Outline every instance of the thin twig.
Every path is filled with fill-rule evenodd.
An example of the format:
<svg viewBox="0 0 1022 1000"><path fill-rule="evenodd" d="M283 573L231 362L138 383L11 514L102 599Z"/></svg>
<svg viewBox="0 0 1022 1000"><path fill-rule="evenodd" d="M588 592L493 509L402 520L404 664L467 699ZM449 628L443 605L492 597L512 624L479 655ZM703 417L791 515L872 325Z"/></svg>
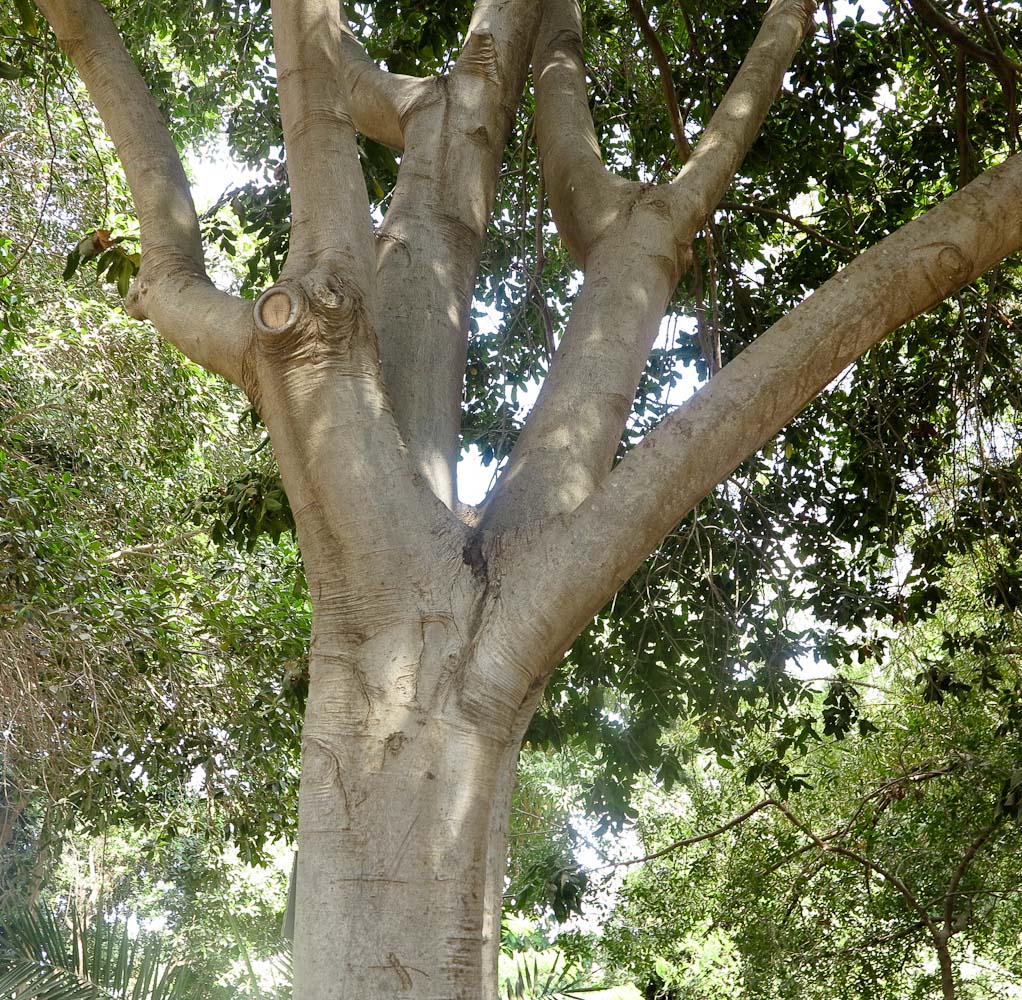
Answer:
<svg viewBox="0 0 1022 1000"><path fill-rule="evenodd" d="M958 188L963 187L974 179L978 172L976 158L968 127L968 95L965 51L959 48L955 52L956 83L955 88L955 125L956 141L959 157L959 165Z"/></svg>
<svg viewBox="0 0 1022 1000"><path fill-rule="evenodd" d="M108 223L110 219L110 187L107 166L101 155L95 139L93 126L83 110L76 96L73 88L69 88L68 93L70 99L85 127L85 130L101 173L103 185L104 209L102 218L104 223Z"/></svg>
<svg viewBox="0 0 1022 1000"><path fill-rule="evenodd" d="M543 176L541 170L537 194L537 205L534 230L534 245L535 261L533 270L529 275L530 295L537 306L544 326L545 346L548 362L552 359L555 349L553 321L541 282L542 275L546 265L543 225L544 220L545 188Z"/></svg>
<svg viewBox="0 0 1022 1000"><path fill-rule="evenodd" d="M833 240L814 227L787 213L768 207L756 202L746 202L722 201L717 204L718 210L741 211L748 211L784 222L850 256L854 256L856 251Z"/></svg>
<svg viewBox="0 0 1022 1000"><path fill-rule="evenodd" d="M647 862L659 858L679 849L711 839L744 822L757 813L770 806L780 808L780 803L773 799L764 799L745 812L722 825L708 832L692 837L676 841L661 850L639 858L607 864L590 870L594 872L630 866Z"/></svg>
<svg viewBox="0 0 1022 1000"><path fill-rule="evenodd" d="M719 313L719 303L716 248L719 241L719 233L711 217L707 222L704 238L707 254L708 276L708 286L710 309L709 340L704 346L705 356L711 378L721 370L722 364Z"/></svg>
<svg viewBox="0 0 1022 1000"><path fill-rule="evenodd" d="M994 68L1002 85L1004 101L1008 122L1008 141L1011 154L1015 152L1019 137L1018 81L1022 68L1007 56L1002 46L992 19L983 0L973 0L973 5L977 10L981 22L991 47L999 62L998 66Z"/></svg>
<svg viewBox="0 0 1022 1000"><path fill-rule="evenodd" d="M142 554L148 554L176 543L185 541L204 533L204 529L196 529L167 540L142 544L117 550L108 554L100 560L104 563L114 563L131 556Z"/></svg>
<svg viewBox="0 0 1022 1000"><path fill-rule="evenodd" d="M49 100L49 76L48 71L44 75L42 85L42 95L44 116L50 142L51 152L47 170L47 187L35 226L24 247L8 269L0 273L0 277L7 277L14 273L21 265L31 250L42 227L53 192L54 186L54 167L58 154L58 146L55 136L51 116Z"/></svg>
<svg viewBox="0 0 1022 1000"><path fill-rule="evenodd" d="M682 118L669 60L656 32L649 20L640 0L628 0L628 7L651 51L657 66L666 103L677 154L683 165L691 158L692 149L684 132L684 123Z"/></svg>
<svg viewBox="0 0 1022 1000"><path fill-rule="evenodd" d="M19 411L8 418L0 424L0 431L5 431L17 424L41 412L51 411L62 412L68 412L70 408L60 404L52 403L44 403Z"/></svg>
<svg viewBox="0 0 1022 1000"><path fill-rule="evenodd" d="M969 845L952 875L945 898L944 913L945 929L950 936L954 924L954 904L959 894L959 887L967 869L985 843L1001 824L999 819L981 831Z"/></svg>

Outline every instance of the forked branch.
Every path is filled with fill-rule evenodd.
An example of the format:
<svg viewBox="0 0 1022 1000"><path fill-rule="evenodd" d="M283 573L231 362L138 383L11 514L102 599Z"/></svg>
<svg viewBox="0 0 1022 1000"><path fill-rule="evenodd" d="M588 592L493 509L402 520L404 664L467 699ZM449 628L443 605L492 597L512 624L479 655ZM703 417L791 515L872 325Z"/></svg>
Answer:
<svg viewBox="0 0 1022 1000"><path fill-rule="evenodd" d="M509 130L521 97L532 47L540 21L540 13L547 0L476 0L466 41L456 63L453 75L474 75L494 82L497 101L507 119L506 126Z"/></svg>
<svg viewBox="0 0 1022 1000"><path fill-rule="evenodd" d="M679 277L689 267L691 243L729 183L756 135L813 13L812 0L773 0L759 34L735 80L681 175L668 185L649 187L614 176L603 164L588 106L581 49L581 20L577 0L549 0L534 58L537 93L537 129L555 220L562 238L587 276L543 388L486 512L486 526L499 529L572 511L591 493L611 468L642 373Z"/></svg>
<svg viewBox="0 0 1022 1000"><path fill-rule="evenodd" d="M350 28L342 4L340 25L342 38L344 73L349 95L351 112L355 128L365 136L399 151L404 148L404 120L416 101L422 98L432 87L431 80L392 73L384 70L371 59Z"/></svg>
<svg viewBox="0 0 1022 1000"><path fill-rule="evenodd" d="M929 0L908 0L911 6L921 21L933 28L948 39L963 51L995 68L1007 66L1017 72L1022 72L1022 65L1008 58L1003 51L999 53L988 49L976 42L953 21L936 8Z"/></svg>
<svg viewBox="0 0 1022 1000"><path fill-rule="evenodd" d="M1017 154L858 257L747 348L687 402L670 414L626 457L579 508L555 527L535 531L533 544L524 546L502 578L502 598L553 648L563 649L666 535L712 488L759 448L858 357L894 329L925 311L1022 246L1022 216L1014 209L1022 200L1022 156Z"/></svg>
<svg viewBox="0 0 1022 1000"><path fill-rule="evenodd" d="M821 853L844 857L881 877L895 889L918 915L922 924L930 931L932 937L936 938L939 932L937 924L917 896L898 875L887 867L858 852L820 837L805 822L798 818L785 802L778 802L777 808L791 824L807 836Z"/></svg>
<svg viewBox="0 0 1022 1000"><path fill-rule="evenodd" d="M946 936L950 936L955 931L957 916L956 911L958 900L961 895L960 888L963 879L969 867L975 859L979 852L1001 825L1001 816L979 832L970 843L952 874L946 895L943 916Z"/></svg>
<svg viewBox="0 0 1022 1000"><path fill-rule="evenodd" d="M237 321L246 310L240 301L215 289L205 273L199 226L185 173L176 147L160 111L104 7L96 0L38 0L37 4L78 71L108 131L123 165L139 218L142 253L142 271L126 305L136 319L150 318L162 335L198 363L240 384L243 341Z"/></svg>

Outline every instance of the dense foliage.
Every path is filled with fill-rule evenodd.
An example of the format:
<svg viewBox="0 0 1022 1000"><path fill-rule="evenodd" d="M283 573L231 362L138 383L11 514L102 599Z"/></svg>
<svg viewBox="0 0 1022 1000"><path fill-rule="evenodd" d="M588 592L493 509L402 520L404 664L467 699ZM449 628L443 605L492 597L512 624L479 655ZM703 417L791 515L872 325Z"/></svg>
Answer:
<svg viewBox="0 0 1022 1000"><path fill-rule="evenodd" d="M273 464L235 392L184 360L144 327L128 320L85 264L66 290L61 283L68 224L74 233L112 218L104 213L125 205L122 183L94 120L82 112L81 95L65 92L74 102L49 123L30 91L12 94L4 107L5 157L25 186L5 189L12 199L9 259L23 258L5 279L4 350L0 358L0 703L3 707L3 799L11 822L27 801L98 829L120 821L160 826L168 835L198 822L251 855L295 827L287 802L297 787L297 743L308 614L298 556L289 535L273 544L217 545L242 522L269 530L275 519L274 485L261 486ZM72 175L83 141L104 167L106 186L49 186L37 170L52 139L54 160ZM191 800L199 787L210 805L204 822Z"/></svg>
<svg viewBox="0 0 1022 1000"><path fill-rule="evenodd" d="M937 957L929 920L945 935L962 996L994 996L1022 981L1020 954L1019 842L1022 837L1022 746L1016 718L1021 679L1013 635L1019 622L1003 613L975 577L977 571L998 569L982 559L954 573L955 594L941 603L930 623L894 637L889 664L866 667L817 695L824 726L840 704L833 691L840 682L867 728L842 740L825 739L806 748L799 761L804 787L782 804L762 796L770 781L741 779L738 771L692 769L677 796L651 793L640 828L652 858L628 878L602 943L614 960L648 974L665 973L674 986L754 997L925 996L939 991ZM716 972L693 984L693 970L709 964ZM676 737L683 745L694 737L684 726ZM746 819L724 830L732 815Z"/></svg>

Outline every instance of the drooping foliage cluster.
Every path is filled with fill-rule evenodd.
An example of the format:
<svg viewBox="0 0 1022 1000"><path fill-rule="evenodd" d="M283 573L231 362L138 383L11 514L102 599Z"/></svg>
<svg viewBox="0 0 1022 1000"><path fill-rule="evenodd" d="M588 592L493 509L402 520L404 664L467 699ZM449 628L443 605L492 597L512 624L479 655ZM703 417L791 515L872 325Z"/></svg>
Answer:
<svg viewBox="0 0 1022 1000"><path fill-rule="evenodd" d="M293 834L300 710L309 615L296 547L288 535L274 546L250 529L271 532L283 506L271 458L236 393L182 358L145 327L128 321L93 261L83 261L65 285L68 250L99 229L130 238L132 224L123 180L83 95L51 65L20 64L37 85L11 85L0 94L0 123L7 217L0 284L0 676L3 740L0 749L0 846L12 841L11 864L0 866L0 902L36 887L45 873L35 863L69 822L97 830L121 822L161 829L170 838L180 829L203 829L217 842L233 841L247 856L258 856L268 841ZM242 532L244 546L218 544ZM195 808L199 789L209 808Z"/></svg>

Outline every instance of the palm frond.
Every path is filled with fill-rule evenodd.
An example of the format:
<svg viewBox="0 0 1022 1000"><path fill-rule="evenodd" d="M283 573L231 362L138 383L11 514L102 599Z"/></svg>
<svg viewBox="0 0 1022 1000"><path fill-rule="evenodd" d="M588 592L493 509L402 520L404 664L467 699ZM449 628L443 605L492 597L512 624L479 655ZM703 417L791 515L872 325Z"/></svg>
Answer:
<svg viewBox="0 0 1022 1000"><path fill-rule="evenodd" d="M0 996L14 1000L200 1000L204 994L194 970L166 954L161 938L132 934L126 920L106 920L100 915L89 922L73 910L65 923L47 908L41 906L7 921L0 930Z"/></svg>
<svg viewBox="0 0 1022 1000"><path fill-rule="evenodd" d="M27 960L0 962L0 996L12 1000L95 1000L96 994L93 986L77 982L63 971Z"/></svg>
<svg viewBox="0 0 1022 1000"><path fill-rule="evenodd" d="M517 958L514 977L507 978L504 983L507 1000L553 1000L571 997L574 991L586 988L588 976L585 972L569 962L560 965L562 954L554 954L553 961L545 971L541 971L539 955L522 955Z"/></svg>

